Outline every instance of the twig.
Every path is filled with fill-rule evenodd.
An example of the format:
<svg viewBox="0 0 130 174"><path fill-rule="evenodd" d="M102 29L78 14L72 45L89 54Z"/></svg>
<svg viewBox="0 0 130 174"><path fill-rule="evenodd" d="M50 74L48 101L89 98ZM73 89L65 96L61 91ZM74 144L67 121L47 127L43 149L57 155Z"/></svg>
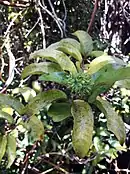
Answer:
<svg viewBox="0 0 130 174"><path fill-rule="evenodd" d="M54 167L52 168L51 168L39 174L45 174L49 173L55 169Z"/></svg>
<svg viewBox="0 0 130 174"><path fill-rule="evenodd" d="M94 8L91 16L90 22L88 27L87 32L90 33L92 26L93 25L95 16L98 8L98 4L100 0L95 0Z"/></svg>
<svg viewBox="0 0 130 174"><path fill-rule="evenodd" d="M5 45L9 58L9 71L8 78L5 83L4 87L0 92L1 93L3 93L11 83L13 80L14 76L15 62L15 58L11 50L9 42L8 41ZM9 41L9 36L8 39Z"/></svg>
<svg viewBox="0 0 130 174"><path fill-rule="evenodd" d="M8 35L12 26L13 26L15 21L18 17L19 16L21 15L24 10L21 11L17 14L16 14L10 23L4 35L5 40L1 47L1 50L3 48L8 40Z"/></svg>
<svg viewBox="0 0 130 174"><path fill-rule="evenodd" d="M68 172L64 169L57 165L56 165L53 163L45 159L43 159L43 161L51 165L51 166L55 166L53 167L60 171L64 173L65 174L69 174L69 172Z"/></svg>
<svg viewBox="0 0 130 174"><path fill-rule="evenodd" d="M28 32L25 36L25 38L27 38L37 25L39 23L40 19L39 17L37 21L34 25Z"/></svg>
<svg viewBox="0 0 130 174"><path fill-rule="evenodd" d="M64 0L62 0L63 5L64 9L64 16L63 21L65 21L67 17L67 10Z"/></svg>
<svg viewBox="0 0 130 174"><path fill-rule="evenodd" d="M17 7L22 8L26 8L30 6L32 4L30 3L24 4L16 3L12 3L6 0L0 0L0 4L7 6Z"/></svg>
<svg viewBox="0 0 130 174"><path fill-rule="evenodd" d="M45 31L43 19L42 14L40 8L41 7L37 7L38 13L39 13L39 17L41 22L41 25L40 25L43 38L43 49L47 48L46 47L45 33Z"/></svg>
<svg viewBox="0 0 130 174"><path fill-rule="evenodd" d="M38 2L40 6L47 14L51 16L56 23L59 29L61 34L61 37L62 39L64 34L63 33L62 25L64 29L65 24L64 26L63 23L65 22L63 21L59 18L58 18L56 14L56 16L51 12L48 10L44 4L43 5L42 5L40 0L38 0ZM42 2L44 3L44 1Z"/></svg>

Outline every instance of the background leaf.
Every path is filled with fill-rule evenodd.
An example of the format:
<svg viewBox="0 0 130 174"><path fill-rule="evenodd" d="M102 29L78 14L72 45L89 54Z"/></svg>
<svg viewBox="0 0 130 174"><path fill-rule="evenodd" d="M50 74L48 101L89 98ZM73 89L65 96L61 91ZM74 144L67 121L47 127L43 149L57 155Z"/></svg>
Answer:
<svg viewBox="0 0 130 174"><path fill-rule="evenodd" d="M0 135L0 163L4 155L6 150L7 140L7 136L5 135Z"/></svg>
<svg viewBox="0 0 130 174"><path fill-rule="evenodd" d="M24 105L19 101L13 97L10 96L5 94L0 94L0 105L7 105L11 107L15 110L20 114L23 114L24 109Z"/></svg>
<svg viewBox="0 0 130 174"><path fill-rule="evenodd" d="M130 89L130 79L124 79L126 80L121 80L116 82L115 85L122 88Z"/></svg>
<svg viewBox="0 0 130 174"><path fill-rule="evenodd" d="M67 97L65 93L59 90L49 90L47 91L39 93L36 97L35 97L27 104L25 109L25 113L30 116L38 113L38 112L49 104L50 104L54 101L60 99L66 99Z"/></svg>
<svg viewBox="0 0 130 174"><path fill-rule="evenodd" d="M10 123L13 123L13 117L9 114L5 112L0 110L0 118L2 118L6 120Z"/></svg>
<svg viewBox="0 0 130 174"><path fill-rule="evenodd" d="M74 149L79 156L82 157L87 156L89 149L92 143L93 127L94 122L93 113L89 104L82 100L74 100L71 111L72 115L74 119L74 123L72 137L72 141Z"/></svg>
<svg viewBox="0 0 130 174"><path fill-rule="evenodd" d="M30 130L30 135L32 140L34 141L41 140L44 138L44 128L43 124L37 117L33 115L33 117L32 115L26 123L25 121L26 127L28 130L29 132Z"/></svg>
<svg viewBox="0 0 130 174"><path fill-rule="evenodd" d="M16 94L21 93L21 94L24 98L25 102L27 102L31 100L32 98L36 96L36 92L32 89L28 87L23 87L19 88L15 88L12 92L14 94Z"/></svg>
<svg viewBox="0 0 130 174"><path fill-rule="evenodd" d="M13 163L16 157L16 136L14 132L13 131L7 135L7 148L8 162L7 168L11 168L10 167Z"/></svg>
<svg viewBox="0 0 130 174"><path fill-rule="evenodd" d="M98 51L92 51L89 55L89 56L94 57L98 57L103 55L106 54L105 52L101 51L96 50Z"/></svg>
<svg viewBox="0 0 130 174"><path fill-rule="evenodd" d="M53 121L55 122L59 122L70 116L71 116L71 107L70 103L54 103L49 107L48 114L51 118L52 116Z"/></svg>

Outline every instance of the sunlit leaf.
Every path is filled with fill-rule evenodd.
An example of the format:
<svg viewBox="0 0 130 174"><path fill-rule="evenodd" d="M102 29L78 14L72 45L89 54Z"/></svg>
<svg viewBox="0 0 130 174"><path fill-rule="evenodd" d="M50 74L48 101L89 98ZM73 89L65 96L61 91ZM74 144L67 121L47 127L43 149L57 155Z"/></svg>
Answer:
<svg viewBox="0 0 130 174"><path fill-rule="evenodd" d="M7 113L8 114L12 116L14 111L11 107L7 106L3 106L5 107L2 107L1 111L2 109L2 111Z"/></svg>
<svg viewBox="0 0 130 174"><path fill-rule="evenodd" d="M78 50L80 51L80 44L77 40L70 38L66 38L64 39L63 39L59 42L62 42L66 44L70 44Z"/></svg>
<svg viewBox="0 0 130 174"><path fill-rule="evenodd" d="M92 51L89 55L89 56L94 57L98 57L104 55L105 54L107 54L102 51Z"/></svg>
<svg viewBox="0 0 130 174"><path fill-rule="evenodd" d="M11 107L15 110L20 114L22 114L24 109L24 106L21 102L14 98L6 94L0 94L0 105L7 105Z"/></svg>
<svg viewBox="0 0 130 174"><path fill-rule="evenodd" d="M49 46L48 48L49 48L53 49L52 48L63 52L70 55L81 63L82 62L82 58L81 54L79 50L80 49L80 45L76 40L72 39L63 39L59 42L57 42Z"/></svg>
<svg viewBox="0 0 130 174"><path fill-rule="evenodd" d="M130 79L124 79L126 80L121 80L116 82L115 85L122 88L130 89Z"/></svg>
<svg viewBox="0 0 130 174"><path fill-rule="evenodd" d="M13 131L7 135L7 149L8 163L7 168L11 168L10 167L13 163L16 157L16 136L14 132Z"/></svg>
<svg viewBox="0 0 130 174"><path fill-rule="evenodd" d="M0 161L1 161L4 155L6 150L7 140L7 136L5 135L0 135Z"/></svg>
<svg viewBox="0 0 130 174"><path fill-rule="evenodd" d="M42 62L40 63L34 63L27 66L26 66L24 70L23 70L21 75L22 79L30 75L41 74L45 73L49 73L54 72L61 71L61 67L57 64L52 62Z"/></svg>
<svg viewBox="0 0 130 174"><path fill-rule="evenodd" d="M32 89L28 87L23 87L19 88L15 88L12 92L14 94L16 94L21 93L21 94L24 98L25 102L27 102L31 100L32 98L36 96L36 92Z"/></svg>
<svg viewBox="0 0 130 174"><path fill-rule="evenodd" d="M111 64L109 64L104 66L95 73L92 76L93 81L94 79L94 85L93 87L91 96L89 98L89 102L94 102L94 101L98 95L105 92L112 87L115 82L120 80L129 79L130 77L130 68L129 66L125 66L125 67L120 64L116 65L115 63L114 66Z"/></svg>
<svg viewBox="0 0 130 174"><path fill-rule="evenodd" d="M67 76L68 75L64 72L52 72L54 73L44 74L38 78L40 79L38 80L50 81L55 82L61 84L66 84Z"/></svg>
<svg viewBox="0 0 130 174"><path fill-rule="evenodd" d="M37 51L36 51L30 55L30 58L35 58L40 57L44 59L50 60L50 61L58 63L62 69L63 70L65 70L73 73L73 74L77 72L75 65L73 63L67 55L60 51L51 49L42 49Z"/></svg>
<svg viewBox="0 0 130 174"><path fill-rule="evenodd" d="M113 110L113 108L108 101L101 99L103 98L97 97L96 101L95 103L98 108L103 112L107 119L107 126L110 131L114 133L118 140L119 140L120 144L123 144L125 140L126 136L125 131L125 127L121 117Z"/></svg>
<svg viewBox="0 0 130 174"><path fill-rule="evenodd" d="M0 110L0 118L2 118L6 120L10 123L13 123L13 117L9 114L6 112Z"/></svg>
<svg viewBox="0 0 130 174"><path fill-rule="evenodd" d="M86 32L82 30L79 30L75 32L74 35L77 36L80 42L81 47L81 51L84 56L87 56L93 49L93 42L91 36Z"/></svg>
<svg viewBox="0 0 130 174"><path fill-rule="evenodd" d="M71 111L72 115L74 119L74 124L73 128L72 141L74 149L79 156L82 157L87 156L89 149L92 143L92 139L93 131L94 122L93 113L89 104L82 100L75 100L73 103Z"/></svg>
<svg viewBox="0 0 130 174"><path fill-rule="evenodd" d="M126 65L124 61L118 58L113 56L103 55L101 56L96 58L90 63L88 71L89 74L93 74L97 72L102 68L105 68L101 70L105 70L104 69L106 70L107 68L106 64L107 65L111 64L114 69L118 69L120 67L124 67L122 66Z"/></svg>
<svg viewBox="0 0 130 174"><path fill-rule="evenodd" d="M30 135L33 141L42 140L44 137L44 128L43 124L37 117L33 115L34 116L31 116L27 122L28 123L25 122L27 128L30 133Z"/></svg>
<svg viewBox="0 0 130 174"><path fill-rule="evenodd" d="M35 97L27 104L25 109L25 113L31 116L32 115L37 114L38 112L49 104L50 104L54 101L60 99L66 99L67 97L65 93L59 90L49 90L47 91L39 93L36 97Z"/></svg>
<svg viewBox="0 0 130 174"><path fill-rule="evenodd" d="M71 107L70 103L53 103L50 107L48 111L48 114L51 118L52 116L52 118L54 122L58 122L63 120L71 115Z"/></svg>

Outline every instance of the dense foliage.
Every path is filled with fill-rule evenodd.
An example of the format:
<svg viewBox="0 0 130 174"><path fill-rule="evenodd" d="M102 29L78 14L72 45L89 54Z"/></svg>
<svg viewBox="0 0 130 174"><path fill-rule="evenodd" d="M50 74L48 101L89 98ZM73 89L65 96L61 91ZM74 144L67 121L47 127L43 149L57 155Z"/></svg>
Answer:
<svg viewBox="0 0 130 174"><path fill-rule="evenodd" d="M110 29L105 26L101 26L100 21L107 20L112 22L108 15L112 13L110 9L103 15L103 10L106 10L106 6L103 2L85 0L79 1L65 0L43 1L24 2L26 1L6 3L4 5L5 1L0 2L4 4L0 7L1 35L2 37L0 43L2 47L1 66L0 123L0 158L1 162L0 169L1 173L43 173L82 173L93 173L112 170L114 162L108 167L109 162L118 157L119 151L128 151L126 145L129 146L128 131L125 127L123 121L125 121L126 128L129 128L129 71L130 67L126 61L127 59L122 60L123 54L119 54L121 50L126 54L127 50L123 50L123 38L115 51L115 56L107 55L113 52L113 41L115 30L111 28L113 35L108 38L103 37L106 32L111 33ZM93 40L87 32L83 31L90 27L92 16L93 7L96 8L95 24L90 29ZM124 9L126 13L119 12L123 14L128 13L127 2L118 7ZM118 2L111 6L109 1L106 2L109 9L116 7L115 14L117 10ZM99 31L102 38L103 44L99 39ZM95 2L99 3L97 7ZM107 50L103 50L107 47Z"/></svg>

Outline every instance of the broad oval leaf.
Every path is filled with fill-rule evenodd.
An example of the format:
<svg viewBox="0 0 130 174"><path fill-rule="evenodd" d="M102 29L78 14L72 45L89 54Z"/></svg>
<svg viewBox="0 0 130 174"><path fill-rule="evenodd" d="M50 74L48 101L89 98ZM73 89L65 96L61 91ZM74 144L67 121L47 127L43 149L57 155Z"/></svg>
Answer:
<svg viewBox="0 0 130 174"><path fill-rule="evenodd" d="M22 79L23 79L30 75L40 74L47 73L55 72L60 71L62 70L60 66L58 64L51 62L42 62L40 63L33 63L25 67L25 69L23 70L21 75Z"/></svg>
<svg viewBox="0 0 130 174"><path fill-rule="evenodd" d="M67 74L64 72L52 72L54 73L44 74L38 78L40 79L38 80L50 81L55 82L60 84L64 84L62 85L66 84L67 78Z"/></svg>
<svg viewBox="0 0 130 174"><path fill-rule="evenodd" d="M24 105L19 101L13 97L6 94L0 94L0 105L7 105L11 107L15 110L20 114L23 114L24 109Z"/></svg>
<svg viewBox="0 0 130 174"><path fill-rule="evenodd" d="M60 51L51 49L43 49L36 51L30 55L30 58L35 58L40 57L44 59L50 60L50 61L58 63L62 69L63 70L69 71L70 72L74 74L77 72L76 68L72 61L71 61L67 55Z"/></svg>
<svg viewBox="0 0 130 174"><path fill-rule="evenodd" d="M7 149L8 163L7 168L11 168L10 167L13 163L16 157L16 137L14 133L15 132L12 132L8 134L7 137Z"/></svg>
<svg viewBox="0 0 130 174"><path fill-rule="evenodd" d="M103 112L107 119L107 126L110 131L114 133L118 140L119 140L120 144L123 144L125 141L126 136L125 132L125 128L124 123L121 117L114 111L112 106L111 105L108 101L104 100L100 97L97 97L96 102L95 100L95 105Z"/></svg>
<svg viewBox="0 0 130 174"><path fill-rule="evenodd" d="M62 42L66 44L70 44L74 47L80 52L80 44L77 40L70 38L65 38L60 41L61 42ZM59 45L59 42L57 42L52 44L47 48L56 49L57 49Z"/></svg>
<svg viewBox="0 0 130 174"><path fill-rule="evenodd" d="M103 55L101 56L96 58L90 63L88 71L89 74L93 74L97 72L101 69L104 70L101 68L105 68L106 70L106 65L107 65L111 64L114 69L119 69L117 68L122 67L126 65L124 61L118 58L113 56Z"/></svg>
<svg viewBox="0 0 130 174"><path fill-rule="evenodd" d="M25 109L25 113L30 116L38 113L38 112L49 104L50 104L54 101L60 99L66 99L67 97L65 93L59 90L49 90L47 91L39 93L36 97L35 97L26 105Z"/></svg>
<svg viewBox="0 0 130 174"><path fill-rule="evenodd" d="M69 39L63 39L59 42L57 42L53 44L48 47L49 48L58 50L70 55L72 57L79 61L81 64L82 60L82 56L79 50L80 46L81 45L77 45L77 41L75 40L76 43L75 43L71 41L75 39L70 40L72 39L67 40Z"/></svg>
<svg viewBox="0 0 130 174"><path fill-rule="evenodd" d="M65 38L60 41L61 42L62 42L66 44L70 44L74 47L80 52L80 44L77 40L70 38Z"/></svg>
<svg viewBox="0 0 130 174"><path fill-rule="evenodd" d="M44 136L44 128L43 124L37 117L33 115L33 117L32 115L26 123L25 121L26 126L25 127L29 130L31 138L31 140L35 141L39 140L43 140Z"/></svg>
<svg viewBox="0 0 130 174"><path fill-rule="evenodd" d="M93 113L89 104L82 100L75 100L72 105L71 112L74 119L74 123L72 137L72 141L75 152L81 157L87 156L89 149L92 143L92 139L93 131L94 122Z"/></svg>
<svg viewBox="0 0 130 174"><path fill-rule="evenodd" d="M94 81L94 85L93 87L91 96L89 98L89 102L91 103L95 101L97 96L102 93L106 92L115 82L119 80L123 80L129 78L130 78L130 67L125 67L125 63L121 59L112 57L110 56L104 56L109 60L104 61L102 56L101 56L103 61L101 63L100 57L96 58L97 61L92 63L90 69L88 71L88 75L89 73Z"/></svg>
<svg viewBox="0 0 130 174"><path fill-rule="evenodd" d="M49 107L48 114L51 118L52 116L52 120L55 122L59 122L70 116L71 116L71 107L70 103L54 103Z"/></svg>
<svg viewBox="0 0 130 174"><path fill-rule="evenodd" d="M91 36L86 32L82 30L79 30L75 32L74 35L77 36L80 42L81 51L84 56L87 56L93 49L93 42Z"/></svg>
<svg viewBox="0 0 130 174"><path fill-rule="evenodd" d="M6 151L7 140L7 136L5 135L0 135L0 163Z"/></svg>
<svg viewBox="0 0 130 174"><path fill-rule="evenodd" d="M12 124L13 122L13 117L9 114L3 111L0 111L0 118L2 118L6 120L10 123Z"/></svg>

